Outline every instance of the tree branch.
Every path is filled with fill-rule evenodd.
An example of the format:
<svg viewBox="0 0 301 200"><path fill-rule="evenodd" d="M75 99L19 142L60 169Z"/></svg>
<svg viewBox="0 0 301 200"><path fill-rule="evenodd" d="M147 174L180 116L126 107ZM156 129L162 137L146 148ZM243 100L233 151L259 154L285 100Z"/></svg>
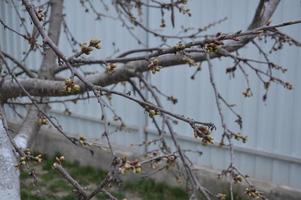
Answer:
<svg viewBox="0 0 301 200"><path fill-rule="evenodd" d="M14 139L18 147L23 149L27 148L28 144L34 137L38 132L40 128L39 120L39 110L32 105L28 110L25 120L24 120L18 133ZM63 17L63 1L61 0L57 1L54 0L50 1L51 7L51 12L49 21L50 21L49 27L48 34L52 39L55 43L58 43L61 30L61 26ZM53 79L52 70L56 60L56 56L54 52L50 49L45 49L42 63L40 69L38 73L38 77L42 79ZM47 109L47 105L42 105L39 109L43 111Z"/></svg>
<svg viewBox="0 0 301 200"><path fill-rule="evenodd" d="M271 26L262 26L268 23L280 0L266 1L262 0L259 4L255 15L247 31L237 34L233 34L227 37L231 38L239 36L239 41L233 41L223 45L223 48L229 52L235 51L244 46L257 36L262 30L269 29ZM145 72L149 70L148 66L150 62L144 56L143 60L138 60L126 63L121 67L115 70L113 73L109 74L105 72L86 76L85 80L90 83L102 86L102 87L121 82L126 81L133 77L137 77L137 74ZM27 78L29 79L20 79L19 81L30 94L34 96L65 96L74 94L76 93L67 93L63 90L65 85L63 81L55 81ZM187 63L186 62L182 55L176 54L168 49L169 54L158 56L159 65L163 68L183 64ZM18 85L10 80L5 80L0 90L2 98L11 98L25 95L23 91L18 86ZM206 53L190 53L186 55L197 62L206 61ZM82 93L91 89L83 82L78 80L76 84L80 85L81 89L78 93ZM222 57L222 55L215 53L210 53L210 59ZM206 40L196 43L199 45L204 44L211 41ZM217 39L216 38L211 40L213 41ZM294 23L300 23L298 21Z"/></svg>

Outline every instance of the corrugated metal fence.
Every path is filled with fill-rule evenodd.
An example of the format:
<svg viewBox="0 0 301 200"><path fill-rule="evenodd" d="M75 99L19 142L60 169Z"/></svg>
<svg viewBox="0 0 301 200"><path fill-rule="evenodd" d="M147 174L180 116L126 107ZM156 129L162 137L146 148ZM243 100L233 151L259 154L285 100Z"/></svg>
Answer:
<svg viewBox="0 0 301 200"><path fill-rule="evenodd" d="M225 69L233 64L227 59L221 61L217 60L213 61L217 82L217 87L228 101L237 105L236 110L242 115L244 122L243 133L247 134L249 139L246 144L235 143L235 161L238 167L245 173L264 181L269 181L275 184L285 185L301 189L301 104L301 73L300 64L301 50L294 47L290 47L271 56L272 60L288 68L288 72L284 75L276 74L290 81L294 86L294 91L288 91L279 86L272 85L266 104L262 101L263 87L255 76L250 75L252 89L254 96L250 98L244 98L241 94L246 87L244 79L238 74L234 79L230 79L225 73ZM184 66L178 66L171 69L166 69L150 77L151 82L167 94L178 97L179 102L175 107L165 101L165 106L172 111L188 116L201 121L211 121L218 125L219 121L211 87L209 81L207 65L205 62L201 71L193 81L189 79L195 69ZM120 52L134 48L138 46L137 42L122 26L120 22L113 20L95 21L95 15L85 12L78 1L65 0L65 8L66 18L71 30L78 41L87 41L93 37L101 38L103 45L102 50L96 52L91 56L103 58L112 55L118 46ZM172 33L180 29L181 25L186 25L196 27L205 27L208 23L228 17L227 21L208 30L210 34L218 31L231 32L246 28L253 16L258 1L251 1L231 0L227 1L217 0L205 1L194 0L189 3L193 18L176 17L176 29L169 28L163 33ZM67 105L73 114L69 117L63 114L65 107L61 105L55 105L52 110L66 131L72 134L84 134L88 137L100 140L104 140L101 136L102 124L100 120L101 112L94 99ZM113 132L110 136L113 142L119 144L127 146L143 141L145 135L143 131L147 127L149 140L156 137L154 126L149 123L143 110L132 103L114 96L111 103L129 127L122 131ZM229 152L214 145L205 147L193 138L192 130L184 125L176 125L183 148L202 151L203 155L196 153L190 153L191 158L195 163L218 169L224 169L229 163ZM278 23L301 18L301 0L292 0L290 1L281 1L280 5L272 19L273 23ZM0 36L1 48L18 58L22 57L22 52L28 48L27 44L20 38L1 27ZM12 6L0 0L0 17L11 26L19 30L20 23ZM151 28L159 28L160 16L157 11L147 10L143 18ZM133 32L142 39L140 40L150 47L160 43L159 38L154 38L138 29ZM301 26L298 25L282 29L301 42ZM27 65L34 68L40 65L40 55L38 51L26 61ZM251 47L241 49L241 54L253 58L261 58L256 49ZM66 55L72 55L71 51L67 44L66 37L61 36L60 46ZM226 122L232 126L234 118L230 113L225 111ZM217 142L221 132L219 126L214 134ZM90 66L88 70L94 69L98 66ZM143 151L143 149L136 148L136 150ZM19 8L22 3L17 3ZM111 11L109 15L115 15Z"/></svg>

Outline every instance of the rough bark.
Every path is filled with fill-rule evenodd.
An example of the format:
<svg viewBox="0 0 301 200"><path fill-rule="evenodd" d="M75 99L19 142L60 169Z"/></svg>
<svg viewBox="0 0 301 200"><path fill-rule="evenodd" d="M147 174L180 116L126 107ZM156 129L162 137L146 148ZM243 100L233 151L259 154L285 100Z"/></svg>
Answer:
<svg viewBox="0 0 301 200"><path fill-rule="evenodd" d="M0 111L0 199L3 200L16 200L20 199L20 189L19 174L19 170L15 167L17 163L17 161L12 144L11 143L5 128L4 123L5 123L3 117L4 117L4 113L2 105L0 105L1 106Z"/></svg>

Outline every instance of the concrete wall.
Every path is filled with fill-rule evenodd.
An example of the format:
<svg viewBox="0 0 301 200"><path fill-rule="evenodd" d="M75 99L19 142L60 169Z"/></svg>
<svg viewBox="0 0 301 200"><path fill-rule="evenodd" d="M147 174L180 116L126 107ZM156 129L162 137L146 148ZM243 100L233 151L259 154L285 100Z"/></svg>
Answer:
<svg viewBox="0 0 301 200"><path fill-rule="evenodd" d="M57 153L61 153L68 161L77 161L84 166L91 166L102 169L109 170L113 158L111 153L107 150L95 147L92 146L93 154L86 149L74 145L55 130L47 128L43 128L36 139L31 146L34 151L43 152L49 156L53 156ZM277 186L277 185L251 178L251 181L260 192L264 192L265 196L272 200L299 200L301 196L301 190L297 190L289 187L281 186ZM219 179L217 178L220 171L200 166L196 166L192 169L198 176L200 183L212 192L216 193L228 191L229 187L229 182L225 179ZM175 186L185 187L185 180L178 182L174 175L177 173L174 167L167 170L162 170L157 173L147 173L153 175L147 176L159 182L163 182ZM144 159L130 149L123 146L115 145L116 156L126 156L130 159ZM136 180L144 174L153 170L150 166L143 166L141 175L139 174L131 174L123 175L121 178L125 180ZM238 184L234 184L234 193L244 194L245 185ZM12 125L17 129L18 126Z"/></svg>

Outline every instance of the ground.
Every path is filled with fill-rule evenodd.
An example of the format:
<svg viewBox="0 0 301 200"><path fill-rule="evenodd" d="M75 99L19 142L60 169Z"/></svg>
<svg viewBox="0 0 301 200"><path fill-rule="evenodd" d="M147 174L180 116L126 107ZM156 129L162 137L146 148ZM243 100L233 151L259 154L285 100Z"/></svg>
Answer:
<svg viewBox="0 0 301 200"><path fill-rule="evenodd" d="M72 200L76 199L72 186L57 173L52 167L53 162L55 158L46 159L40 164L35 164L34 168L37 175L37 182L35 183L34 179L29 175L28 170L24 169L21 173L21 194L22 200ZM184 200L189 199L187 193L182 188L176 187L171 187L165 184L156 182L148 178L144 178L137 181L126 181L121 183L119 187L114 186L108 189L113 195L119 199L136 200ZM78 162L72 162L64 161L63 165L68 171L81 185L86 187L87 190L91 190L96 187L96 184L100 182L106 176L106 171L87 166L80 166ZM100 193L92 200L103 200L108 199L106 195ZM245 200L239 195L235 194L235 200ZM229 195L227 195L227 200L229 199Z"/></svg>
<svg viewBox="0 0 301 200"><path fill-rule="evenodd" d="M34 179L24 169L21 174L21 192L22 200L71 200L76 199L72 191L72 187L66 180L62 179L58 173L52 168L53 158L51 159L47 159L40 165L36 165L34 168L37 174L37 183L34 183ZM116 198L120 199L137 200L141 199L150 200L159 199L174 200L187 199L188 197L186 192L182 188L171 187L161 183L157 183L150 179L146 178L135 182L127 181L121 184L119 188L115 187L109 189ZM105 171L89 167L80 166L78 162L70 162L64 161L63 165L68 171L81 185L85 186L89 189L95 188L96 184L100 182L106 174ZM107 199L104 194L99 193L94 200L102 200Z"/></svg>

